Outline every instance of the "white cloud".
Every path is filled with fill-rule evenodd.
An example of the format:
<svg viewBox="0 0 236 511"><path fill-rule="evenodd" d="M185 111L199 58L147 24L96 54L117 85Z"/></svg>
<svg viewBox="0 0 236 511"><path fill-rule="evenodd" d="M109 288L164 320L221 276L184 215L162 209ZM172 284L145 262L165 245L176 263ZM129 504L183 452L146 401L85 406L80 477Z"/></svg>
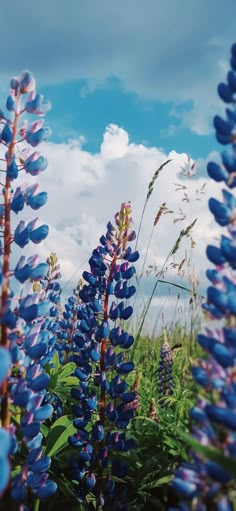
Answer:
<svg viewBox="0 0 236 511"><path fill-rule="evenodd" d="M67 144L46 143L42 145L42 153L49 159L49 167L38 178L41 190L47 190L49 195L48 204L38 212L40 219L50 225L49 237L37 247L28 245L23 253L31 254L38 251L42 259L46 259L50 252L56 252L60 261L63 276L62 285L71 279L67 287L67 292L71 291L78 281L83 270L89 267L86 261L99 242L99 238L106 230L107 221L112 221L122 202L130 200L132 204L134 224L137 231L149 184L156 169L168 158L172 159L171 163L164 167L156 181L153 193L148 203L140 236L139 245L141 258L137 268L140 273L155 216L162 203L166 202L168 208L176 213L163 215L155 228L147 260L146 265L156 265L160 270L180 231L192 222L197 216L198 220L193 235L196 244L191 253L189 239L183 239L180 250L174 257L175 263L180 263L183 258L192 256L196 274L201 284L201 293L205 285L204 269L208 266L205 254L206 245L219 235L219 231L208 210L207 199L209 195L220 197L220 186L207 179L207 174L203 175L206 162L199 160L199 178L188 179L180 176L181 167L187 162L187 154L178 154L173 150L168 156L161 150L155 147L148 148L140 144L129 143L128 133L118 126L109 125L104 134L100 152L94 155L86 151L79 141L71 141ZM177 278L176 270L170 269L170 261L164 278L190 286L189 274L190 266L186 266L184 279ZM149 296L155 281L155 272L143 279L142 290L145 300ZM156 306L164 301L165 288L160 284L157 290L157 298L160 302L154 302L152 308L153 318L158 314ZM35 217L35 213L27 208L19 217L24 219ZM168 299L169 314L173 316L175 297ZM185 220L173 223L174 218L178 217L180 207L186 216ZM200 196L196 194L196 189L200 190L207 180L206 193ZM30 183L36 179L24 175L21 179ZM183 190L175 191L176 183L188 187ZM182 201L185 192L191 198L189 202ZM201 197L201 202L195 199ZM210 157L215 158L214 152Z"/></svg>
<svg viewBox="0 0 236 511"><path fill-rule="evenodd" d="M128 134L125 130L111 123L107 128L103 138L103 141L101 145L101 156L106 160L120 158L124 157L127 152L129 143L129 139ZM116 142L119 138L119 143Z"/></svg>

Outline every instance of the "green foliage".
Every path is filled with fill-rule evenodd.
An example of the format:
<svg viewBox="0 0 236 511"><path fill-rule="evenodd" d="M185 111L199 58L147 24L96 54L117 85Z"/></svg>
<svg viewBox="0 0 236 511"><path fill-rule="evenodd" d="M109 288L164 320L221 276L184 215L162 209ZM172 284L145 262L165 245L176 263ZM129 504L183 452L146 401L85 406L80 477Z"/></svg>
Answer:
<svg viewBox="0 0 236 511"><path fill-rule="evenodd" d="M173 498L170 491L169 484L175 467L183 460L188 460L188 448L191 437L185 437L189 429L189 418L188 413L194 401L193 397L196 386L191 376L189 368L188 346L192 339L178 325L168 332L168 338L172 347L174 360L173 369L174 378L173 395L165 397L165 403L160 406L158 392L158 370L160 351L160 347L163 341L163 335L158 339L140 338L136 344L133 354L136 370L130 382L138 390L139 404L135 417L129 428L129 436L135 440L137 447L126 453L120 453L121 458L129 462L129 473L125 480L117 480L119 485L124 485L127 489L129 511L157 509L163 511L167 509ZM72 435L75 431L70 414L70 405L73 400L71 396L71 389L79 383L73 375L75 365L72 361L61 367L58 356L55 356L52 364L47 366L47 371L50 375L50 382L49 387L52 394L59 397L63 403L64 415L43 425L41 430L44 436L44 444L45 454L49 454L52 458L51 474L58 486L58 493L54 498L47 502L47 510L52 511L62 509L67 509L71 511L88 511L96 509L94 497L91 493L82 505L78 500L75 493L75 481L71 482L68 472L68 460L76 452L68 443L68 436ZM193 347L193 355L197 358L199 349L194 342ZM46 511L44 503L40 503L40 511ZM154 407L155 413L151 412L151 407Z"/></svg>
<svg viewBox="0 0 236 511"><path fill-rule="evenodd" d="M178 431L188 431L189 425L189 410L194 403L194 392L197 386L191 376L187 354L188 343L192 340L181 331L177 329L169 333L169 340L173 347L174 361L173 369L174 375L173 395L166 397L164 405L160 406L158 398L158 371L160 348L163 341L163 337L153 341L148 338L140 338L133 353L136 369L136 379L138 374L142 374L138 390L139 400L139 406L134 420L130 429L130 434L137 444L137 448L128 453L122 454L122 457L127 459L130 468L128 477L125 482L128 489L129 509L133 511L138 510L142 511L153 509L166 510L173 497L170 492L169 483L172 478L174 468L183 460L188 460L188 445L183 437L182 438ZM155 403L156 413L156 419L151 418L150 409L152 401ZM195 343L195 352L197 357L197 349Z"/></svg>
<svg viewBox="0 0 236 511"><path fill-rule="evenodd" d="M230 457L223 454L220 450L202 445L195 439L190 435L178 429L177 433L182 440L188 445L194 449L194 451L198 452L208 459L217 463L223 468L231 474L235 479L236 475L236 462L235 458Z"/></svg>
<svg viewBox="0 0 236 511"><path fill-rule="evenodd" d="M60 452L68 443L68 435L72 435L76 432L76 428L74 428L72 421L72 417L64 415L55 421L49 433L47 439L46 448L45 453L51 456L54 456Z"/></svg>

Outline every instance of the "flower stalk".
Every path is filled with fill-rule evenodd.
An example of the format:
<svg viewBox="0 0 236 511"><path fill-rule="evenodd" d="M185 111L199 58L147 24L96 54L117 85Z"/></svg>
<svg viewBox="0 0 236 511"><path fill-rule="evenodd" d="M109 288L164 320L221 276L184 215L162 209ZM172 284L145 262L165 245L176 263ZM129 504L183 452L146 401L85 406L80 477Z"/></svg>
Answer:
<svg viewBox="0 0 236 511"><path fill-rule="evenodd" d="M23 249L30 241L37 244L47 237L48 225L38 226L38 219L27 222L21 220L12 234L11 213L18 214L26 205L37 211L47 200L47 192L38 193L38 184L18 186L14 191L11 183L17 179L19 171L24 171L29 174L36 176L47 167L47 160L37 151L30 154L30 146L34 148L49 135L49 128L43 128L43 118L29 125L27 120L19 127L20 115L26 113L43 116L50 107L49 103L43 103L43 95L37 95L35 89L35 80L30 72L24 71L19 78L13 78L10 83L10 93L7 99L6 108L9 113L5 115L1 110L1 123L3 127L0 137L0 142L6 149L5 161L7 170L2 169L4 184L2 192L4 201L1 210L1 224L3 243L1 273L1 305L0 388L1 398L0 409L1 425L0 429L1 457L1 476L0 495L7 489L4 498L4 506L8 503L10 497L23 505L28 499L28 492L32 493L42 500L56 491L56 484L48 479L47 471L51 461L49 457L43 455L41 447L42 436L40 432L41 423L50 417L53 411L52 405L43 405L44 396L50 378L44 370L45 357L50 357L52 341L49 333L44 332L44 321L51 310L50 302L45 300L42 291L36 292L33 283L26 297L21 294L18 304L13 311L12 300L13 294L10 288L12 276L22 284L38 281L44 277L48 269L48 263L38 263L38 256L31 256L26 260L25 256L21 256L14 271L10 271L11 243L15 243ZM19 468L17 457L24 451L27 457ZM12 410L12 419L19 415L20 423L11 422L10 403ZM24 107L21 109L22 96L26 98ZM10 481L11 467L14 474ZM15 146L19 144L17 152Z"/></svg>
<svg viewBox="0 0 236 511"><path fill-rule="evenodd" d="M78 403L71 406L75 417L73 423L78 432L69 437L69 442L79 453L73 458L71 477L79 482L79 488L76 493L81 502L85 499L89 491L93 491L97 500L97 508L108 509L115 494L115 483L112 476L122 477L126 472L126 464L117 458L110 459L110 452L127 451L133 447L133 441L126 438L125 431L137 408L137 396L135 391L128 391L128 383L122 378L134 369L134 364L128 358L126 353L135 339L122 329L123 323L132 316L133 308L126 303L135 293L135 288L130 282L135 272L133 264L140 255L127 244L135 238L135 233L131 229L132 224L130 203L124 203L115 217L115 226L109 221L106 234L100 237L100 244L93 252L89 262L91 270L83 273L84 284L79 293L80 301L71 299L61 324L63 328L61 338L71 322L76 310L78 321L72 336L73 355L69 358L77 365L74 375L78 378L78 388L72 390L72 396ZM92 422L92 430L88 426Z"/></svg>

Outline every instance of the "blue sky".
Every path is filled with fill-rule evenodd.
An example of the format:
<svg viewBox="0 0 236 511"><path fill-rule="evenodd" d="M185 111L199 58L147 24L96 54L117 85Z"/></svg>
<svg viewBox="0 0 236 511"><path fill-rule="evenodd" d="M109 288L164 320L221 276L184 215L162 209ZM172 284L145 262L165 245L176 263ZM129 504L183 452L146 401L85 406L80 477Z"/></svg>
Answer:
<svg viewBox="0 0 236 511"><path fill-rule="evenodd" d="M95 152L99 149L105 127L110 123L118 124L128 131L131 139L137 143L144 141L147 146L158 146L167 151L171 149L189 153L193 158L205 157L210 150L216 147L212 136L211 119L218 104L216 89L218 81L223 79L230 46L235 39L236 0L190 0L80 0L54 1L42 0L37 4L29 0L10 0L1 7L1 36L6 50L1 60L1 74L4 80L13 73L19 73L22 68L29 68L35 75L40 86L53 103L53 110L49 118L54 129L53 140L60 141L83 134L87 141L87 149Z"/></svg>
<svg viewBox="0 0 236 511"><path fill-rule="evenodd" d="M180 153L185 152L195 159L199 157L206 157L210 149L216 149L217 145L211 133L204 135L198 135L186 126L181 125L181 120L174 115L173 110L174 106L172 101L165 102L140 98L136 93L124 91L120 82L116 79L110 79L108 84L86 93L86 82L79 80L68 82L64 84L47 86L42 88L45 96L49 97L54 105L60 105L60 117L55 107L46 118L53 130L52 140L59 142L82 135L86 138L85 148L93 153L98 152L102 141L102 135L106 127L111 123L119 125L128 131L131 142L142 143L149 147L156 146L163 148L166 153L174 149ZM191 100L181 105L182 112L190 112L192 105Z"/></svg>
<svg viewBox="0 0 236 511"><path fill-rule="evenodd" d="M172 214L163 216L151 243L147 263L161 268L180 231L194 219L199 218L194 231L195 248L189 253L189 240L184 243L176 257L178 262L190 254L202 289L204 285L204 270L207 264L205 253L207 244L220 235L208 210L208 198L211 194L220 197L220 187L207 178L206 167L209 158L215 159L220 148L216 142L212 125L213 115L223 113L223 106L216 92L218 83L224 80L229 67L230 47L236 39L235 23L236 15L236 0L172 0L41 0L37 3L30 0L9 0L1 6L1 30L2 52L0 72L0 101L3 108L9 80L12 75L19 75L23 69L31 69L37 81L37 90L52 102L53 107L45 122L54 130L50 141L42 145L42 152L48 159L49 167L39 178L42 190L48 190L49 200L39 217L50 226L50 235L37 249L44 260L50 252L56 252L61 263L64 285L74 275L70 286L75 284L80 276L79 269L96 245L107 221L112 218L123 201L132 200L134 223L137 228L149 183L156 169L167 157L173 160L159 177L145 215L145 219L140 237L140 269L144 258L153 222L159 207L165 200ZM186 189L191 199L189 203L183 200L183 193L176 190L176 183L184 180L180 170L187 162L188 155L197 161L198 178L186 181ZM159 288L154 305L159 312L167 291ZM144 281L143 294L146 298L153 283L154 274ZM176 297L169 294L169 313L176 308ZM189 267L187 267L181 284L190 285ZM205 195L198 202L198 191L205 184ZM169 279L177 279L177 274L166 271ZM25 212L26 218L31 218L29 212ZM183 220L174 222L180 216Z"/></svg>

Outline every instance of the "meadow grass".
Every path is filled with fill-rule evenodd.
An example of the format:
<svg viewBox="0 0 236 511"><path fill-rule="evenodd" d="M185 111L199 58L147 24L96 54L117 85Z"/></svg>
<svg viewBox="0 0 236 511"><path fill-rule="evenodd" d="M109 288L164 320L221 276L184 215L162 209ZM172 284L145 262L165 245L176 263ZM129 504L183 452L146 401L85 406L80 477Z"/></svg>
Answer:
<svg viewBox="0 0 236 511"><path fill-rule="evenodd" d="M127 378L128 382L137 393L138 404L135 416L128 426L128 436L135 440L136 448L126 452L119 453L121 458L128 461L129 467L128 476L120 481L117 477L116 482L126 494L125 500L130 511L140 511L154 509L164 511L175 501L168 483L173 479L173 472L180 462L188 459L188 448L180 436L179 431L189 432L189 410L193 405L197 390L197 386L191 374L191 363L201 355L201 351L196 341L197 332L199 331L202 319L200 306L202 298L198 290L192 262L192 254L195 220L180 230L179 234L166 258L162 268L156 271L155 267L146 269L151 242L164 214L173 214L163 202L155 217L140 271L136 275L137 292L133 304L136 318L129 322L129 331L136 339L130 351L130 359L134 361L135 369ZM49 504L40 504L40 511L64 509L66 505L72 511L88 511L97 509L93 495L89 494L85 502L79 504L71 491L67 481L58 474L57 483L60 489L59 495ZM165 298L162 308L156 311L156 317L152 318L151 329L147 324L152 304L159 284L163 284L176 291L176 299L172 316L165 315ZM173 362L172 369L172 392L163 397L160 393L160 357L163 344L167 339L171 349ZM137 248L147 206L160 173L169 162L167 159L154 174L149 184L141 216L136 244ZM190 254L178 263L174 259L184 238L189 239ZM151 273L154 277L150 296L146 297L142 289L143 280ZM174 278L165 277L167 269ZM179 221L187 220L182 209L182 216ZM186 196L186 186L183 192ZM187 174L188 179L192 176Z"/></svg>
<svg viewBox="0 0 236 511"><path fill-rule="evenodd" d="M178 235L165 259L161 269L156 270L155 265L147 271L146 267L151 243L164 214L172 214L164 201L155 216L140 271L136 275L137 298L134 299L134 310L139 310L135 321L129 323L129 332L133 334L135 341L129 352L130 359L135 363L135 370L126 377L127 382L137 394L137 409L127 428L127 435L134 440L136 447L128 451L119 453L120 458L127 461L129 466L129 474L125 479L114 477L116 483L125 496L125 501L131 511L156 509L165 510L172 502L172 495L169 486L175 468L182 460L188 460L188 448L178 432L189 432L189 410L193 404L196 393L196 385L192 377L190 368L191 364L201 353L195 339L201 320L200 307L201 297L197 288L191 256L186 256L177 264L175 258L184 239L188 239L191 248L193 244L193 231L196 219L180 230ZM89 493L83 503L79 502L68 474L68 464L74 450L66 444L72 419L70 405L70 389L77 384L71 370L64 381L62 377L63 369L58 357L46 369L50 376L49 391L63 403L63 423L55 427L55 422L46 422L41 428L46 446L46 453L53 452L52 463L49 473L57 484L59 492L46 502L34 501L34 511L51 511L63 509L70 511L88 511L98 509L93 492ZM147 326L147 320L150 316L152 306L159 284L163 284L177 292L172 315L165 314L165 298L163 306L156 310L156 315L152 319L151 328ZM160 172L171 160L167 160L158 168L149 184L138 230L137 247L147 205L152 195ZM146 296L141 286L148 273L153 277L150 295ZM169 352L166 369L161 368L162 353L167 345ZM48 263L58 263L56 254L51 254ZM38 290L39 282L34 282L33 287L34 291ZM163 389L162 384L163 373L166 379ZM78 282L77 291L81 288L82 282ZM184 216L179 221L186 220ZM14 511L14 504L10 507Z"/></svg>
<svg viewBox="0 0 236 511"><path fill-rule="evenodd" d="M128 436L136 441L136 448L126 453L120 453L121 458L129 462L129 473L125 480L117 480L127 491L126 500L130 511L143 511L153 509L164 511L175 501L169 487L169 483L173 476L173 471L181 461L188 460L188 448L179 435L179 431L189 432L189 410L194 403L197 387L191 375L188 353L192 339L178 323L167 330L168 339L173 351L173 394L166 397L163 404L158 393L160 352L161 346L164 340L164 331L155 339L140 336L134 353L135 371L130 378L130 383L138 391L138 408L135 416L128 428ZM67 481L60 478L59 473L57 482L61 490L58 497L47 503L40 503L40 511L52 511L65 508L74 511L88 511L96 509L92 493L82 505L76 501ZM194 343L193 352L193 359L201 354L199 347Z"/></svg>

